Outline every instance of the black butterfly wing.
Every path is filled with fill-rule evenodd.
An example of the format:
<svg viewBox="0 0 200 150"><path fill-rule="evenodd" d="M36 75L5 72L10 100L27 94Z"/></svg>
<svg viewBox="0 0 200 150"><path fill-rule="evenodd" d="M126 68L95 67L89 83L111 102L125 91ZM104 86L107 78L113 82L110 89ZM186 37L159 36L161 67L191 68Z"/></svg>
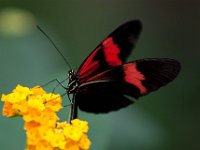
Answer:
<svg viewBox="0 0 200 150"><path fill-rule="evenodd" d="M97 47L85 60L79 68L77 72L77 76L78 76L80 80L79 82L82 83L90 81L88 79L100 73L113 67L121 65L126 61L127 57L131 52L138 38L142 28L141 22L137 20L133 20L135 21L130 21L124 24L119 27L114 31L106 38Z"/></svg>
<svg viewBox="0 0 200 150"><path fill-rule="evenodd" d="M114 67L103 72L95 76L88 79L90 81L80 85L79 90L76 94L75 99L77 104L81 110L89 112L98 113L103 113L119 109L127 106L133 103L129 97L138 98L151 92L156 90L174 80L178 74L180 70L180 63L176 60L164 58L157 58L153 59L146 59L138 60Z"/></svg>

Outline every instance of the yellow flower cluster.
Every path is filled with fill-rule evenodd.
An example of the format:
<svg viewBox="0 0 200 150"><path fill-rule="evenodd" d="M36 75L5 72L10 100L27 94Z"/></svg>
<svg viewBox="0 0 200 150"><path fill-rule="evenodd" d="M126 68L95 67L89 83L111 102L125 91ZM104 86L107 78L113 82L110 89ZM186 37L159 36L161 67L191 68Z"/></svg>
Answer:
<svg viewBox="0 0 200 150"><path fill-rule="evenodd" d="M26 132L27 138L27 143L26 150L85 150L89 149L91 143L86 134L88 130L88 122L77 119L72 120L70 124L66 122L58 122L59 118L56 114L62 107L61 103L62 101L60 95L51 93L49 94L44 91L41 87L37 86L33 88L29 88L18 85L13 91L13 92L7 95L2 94L2 100L4 103L3 111L3 115L9 117L17 116L21 116L25 122L24 128Z"/></svg>

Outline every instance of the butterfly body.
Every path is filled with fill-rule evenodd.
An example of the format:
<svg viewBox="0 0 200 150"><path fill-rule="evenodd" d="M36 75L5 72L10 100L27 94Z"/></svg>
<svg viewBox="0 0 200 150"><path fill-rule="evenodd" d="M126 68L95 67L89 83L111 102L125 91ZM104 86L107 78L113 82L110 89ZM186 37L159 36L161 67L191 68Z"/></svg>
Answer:
<svg viewBox="0 0 200 150"><path fill-rule="evenodd" d="M142 28L141 22L137 20L133 20L123 24L114 31L97 46L92 52L84 61L77 71L70 70L68 74L69 78L68 89L68 94L73 94L73 111L75 118L77 113L77 107L84 111L96 113L105 113L125 107L133 103L130 99L130 97L137 99L142 96L146 95L151 92L156 90L170 82L177 76L180 70L180 63L174 59L164 58L152 58L137 60L129 62L126 62L127 58L130 54L136 43Z"/></svg>
<svg viewBox="0 0 200 150"><path fill-rule="evenodd" d="M69 81L68 84L67 91L68 95L71 94L76 93L78 89L79 85L79 79L76 75L74 71L75 70L70 69L68 72Z"/></svg>

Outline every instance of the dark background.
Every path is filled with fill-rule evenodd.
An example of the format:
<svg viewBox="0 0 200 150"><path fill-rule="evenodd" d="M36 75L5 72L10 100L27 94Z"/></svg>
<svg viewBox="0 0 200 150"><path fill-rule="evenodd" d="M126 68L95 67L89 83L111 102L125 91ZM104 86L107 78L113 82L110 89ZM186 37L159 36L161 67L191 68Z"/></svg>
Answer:
<svg viewBox="0 0 200 150"><path fill-rule="evenodd" d="M140 99L137 103L119 111L102 115L97 115L80 112L80 119L87 120L90 126L89 135L92 142L91 150L190 150L199 150L200 130L200 111L199 106L200 102L199 93L200 83L199 78L200 72L199 68L200 62L199 38L200 30L200 1L196 0L124 0L87 0L83 1L79 0L14 0L0 0L0 93L9 93L18 84L30 87L37 85L41 85L55 78L65 79L69 69L54 48L48 41L34 26L38 23L51 37L75 70L86 57L101 41L105 37L119 25L129 20L136 19L140 19L143 23L144 28L134 52L130 57L130 60L141 58L158 57L167 57L176 59L180 61L182 65L182 69L177 79L173 82L160 90ZM0 115L0 150L22 150L25 146L25 134L23 130L23 122L21 118L8 119ZM61 111L60 116L62 120L67 119L69 108L67 107ZM55 84L49 86L46 88L50 93ZM68 104L69 102L65 96L63 104ZM64 93L63 89L59 89L55 92ZM3 103L1 101L0 106L0 110L2 110Z"/></svg>

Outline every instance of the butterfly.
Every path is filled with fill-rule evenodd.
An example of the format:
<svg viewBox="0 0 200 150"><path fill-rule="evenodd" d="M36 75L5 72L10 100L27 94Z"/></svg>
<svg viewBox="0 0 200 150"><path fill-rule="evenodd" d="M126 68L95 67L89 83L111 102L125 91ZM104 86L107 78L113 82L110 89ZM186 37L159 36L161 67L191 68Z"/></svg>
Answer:
<svg viewBox="0 0 200 150"><path fill-rule="evenodd" d="M136 100L140 97L148 94L156 90L174 80L180 71L181 66L179 62L176 60L168 58L152 58L142 59L126 62L127 58L131 53L132 49L134 48L142 29L142 23L138 20L134 20L125 23L120 26L104 39L90 54L83 62L77 71L70 69L68 73L69 80L67 90L68 95L73 94L71 113L71 120L77 117L77 108L87 112L98 113L105 113L123 108L129 105L134 103L133 98Z"/></svg>

